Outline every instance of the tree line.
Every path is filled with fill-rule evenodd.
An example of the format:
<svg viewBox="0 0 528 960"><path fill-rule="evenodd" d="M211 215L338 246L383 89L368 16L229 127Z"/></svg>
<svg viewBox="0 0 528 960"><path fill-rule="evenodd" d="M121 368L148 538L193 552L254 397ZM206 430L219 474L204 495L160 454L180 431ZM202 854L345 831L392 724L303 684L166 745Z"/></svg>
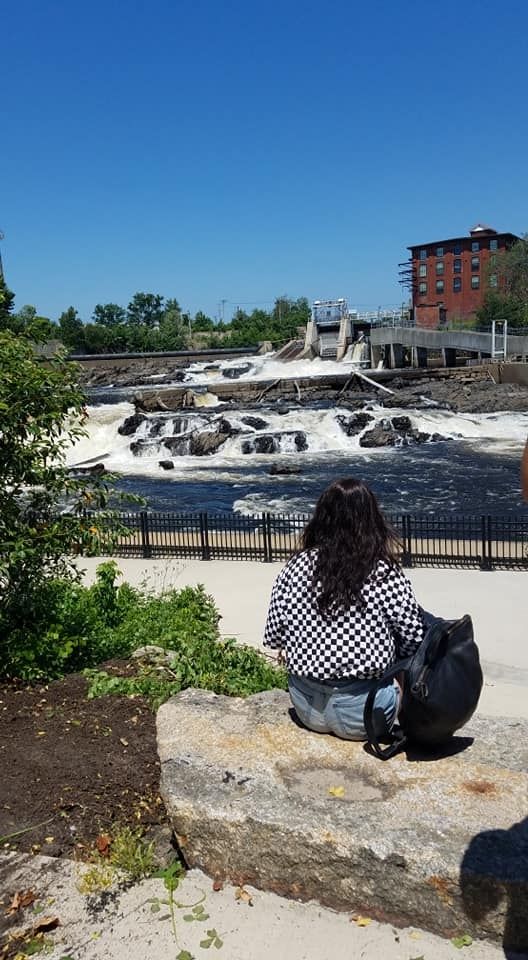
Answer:
<svg viewBox="0 0 528 960"><path fill-rule="evenodd" d="M528 326L528 234L524 234L508 251L501 252L491 259L488 280L494 279L494 286L489 286L482 305L476 312L479 323L485 326L490 325L493 319L506 319L512 328Z"/></svg>
<svg viewBox="0 0 528 960"><path fill-rule="evenodd" d="M230 322L216 322L200 310L194 316L182 310L176 298L166 298L158 294L138 292L134 295L126 308L116 303L96 304L89 322L84 322L75 307L70 306L55 320L39 315L34 305L25 305L18 311L14 311L14 294L7 288L4 278L0 276L0 329L27 336L38 341L60 340L71 353L98 353L160 351L185 349L198 344L204 347L237 347L252 346L263 340L278 342L295 337L299 326L304 326L310 318L310 308L307 299L302 297L295 300L285 296L277 298L271 310L255 309L250 313L238 308Z"/></svg>

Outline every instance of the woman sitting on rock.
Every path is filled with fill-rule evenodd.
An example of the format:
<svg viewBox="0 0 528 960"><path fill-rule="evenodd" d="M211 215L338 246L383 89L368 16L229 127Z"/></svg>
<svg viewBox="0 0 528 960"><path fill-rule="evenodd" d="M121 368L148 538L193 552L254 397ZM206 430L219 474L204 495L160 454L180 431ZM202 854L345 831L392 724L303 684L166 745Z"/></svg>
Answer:
<svg viewBox="0 0 528 960"><path fill-rule="evenodd" d="M265 646L282 651L287 665L290 696L298 718L310 730L352 740L366 740L363 716L368 691L394 662L413 653L424 637L425 629L423 616L412 589L397 560L398 539L381 514L374 494L362 481L348 478L335 481L321 495L312 518L305 529L299 550L288 562L275 581L268 613L264 642ZM375 700L374 721L377 735L382 736L391 730L398 716L401 690L397 682L390 680L380 688Z"/></svg>

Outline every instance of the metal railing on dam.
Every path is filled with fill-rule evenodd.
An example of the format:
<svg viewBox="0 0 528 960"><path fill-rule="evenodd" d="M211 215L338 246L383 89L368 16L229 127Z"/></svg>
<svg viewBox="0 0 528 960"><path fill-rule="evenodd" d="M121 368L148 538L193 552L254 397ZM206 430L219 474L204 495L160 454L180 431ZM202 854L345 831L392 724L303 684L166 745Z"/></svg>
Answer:
<svg viewBox="0 0 528 960"><path fill-rule="evenodd" d="M369 333L370 341L372 346L377 346L397 344L406 347L424 348L430 350L450 349L481 354L492 354L492 334L488 332L465 330L442 329L430 330L414 326L373 326ZM507 335L507 356L528 356L528 335L512 334ZM496 350L504 350L504 338L501 334L495 337Z"/></svg>
<svg viewBox="0 0 528 960"><path fill-rule="evenodd" d="M309 519L309 514L276 514L268 512L252 515L232 513L170 513L140 511L108 515L89 514L90 523L99 530L99 556L111 554L117 557L164 558L182 558L205 560L251 560L269 562L287 560L296 549L300 535ZM506 516L482 516L396 514L387 516L399 536L401 547L400 559L404 566L472 567L484 570L503 569L528 569L528 515Z"/></svg>

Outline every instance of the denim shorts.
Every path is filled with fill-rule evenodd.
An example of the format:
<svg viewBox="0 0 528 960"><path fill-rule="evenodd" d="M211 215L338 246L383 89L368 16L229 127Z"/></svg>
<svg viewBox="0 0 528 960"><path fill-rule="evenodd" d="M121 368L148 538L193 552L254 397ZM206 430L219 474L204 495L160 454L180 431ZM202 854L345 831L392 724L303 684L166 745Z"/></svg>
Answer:
<svg viewBox="0 0 528 960"><path fill-rule="evenodd" d="M314 732L332 734L344 739L360 741L367 739L363 718L368 691L380 681L371 679L364 680L352 679L329 681L321 681L289 673L288 680L290 697L297 716L303 725ZM400 703L400 687L390 679L380 687L375 699L373 717L376 734L381 737L390 732L396 720Z"/></svg>

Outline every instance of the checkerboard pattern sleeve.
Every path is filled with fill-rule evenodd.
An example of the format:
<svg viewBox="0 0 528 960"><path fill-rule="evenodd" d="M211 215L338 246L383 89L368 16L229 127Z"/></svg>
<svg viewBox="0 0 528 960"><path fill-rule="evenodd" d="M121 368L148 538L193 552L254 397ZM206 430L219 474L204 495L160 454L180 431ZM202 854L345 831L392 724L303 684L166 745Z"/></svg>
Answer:
<svg viewBox="0 0 528 960"><path fill-rule="evenodd" d="M397 660L415 652L425 633L424 622L410 582L399 567L380 560L361 590L362 602L324 614L319 611L312 582L317 551L303 551L292 558L279 574L274 584L265 628L264 645L284 652L289 672L322 680L350 678L366 679L378 677Z"/></svg>

